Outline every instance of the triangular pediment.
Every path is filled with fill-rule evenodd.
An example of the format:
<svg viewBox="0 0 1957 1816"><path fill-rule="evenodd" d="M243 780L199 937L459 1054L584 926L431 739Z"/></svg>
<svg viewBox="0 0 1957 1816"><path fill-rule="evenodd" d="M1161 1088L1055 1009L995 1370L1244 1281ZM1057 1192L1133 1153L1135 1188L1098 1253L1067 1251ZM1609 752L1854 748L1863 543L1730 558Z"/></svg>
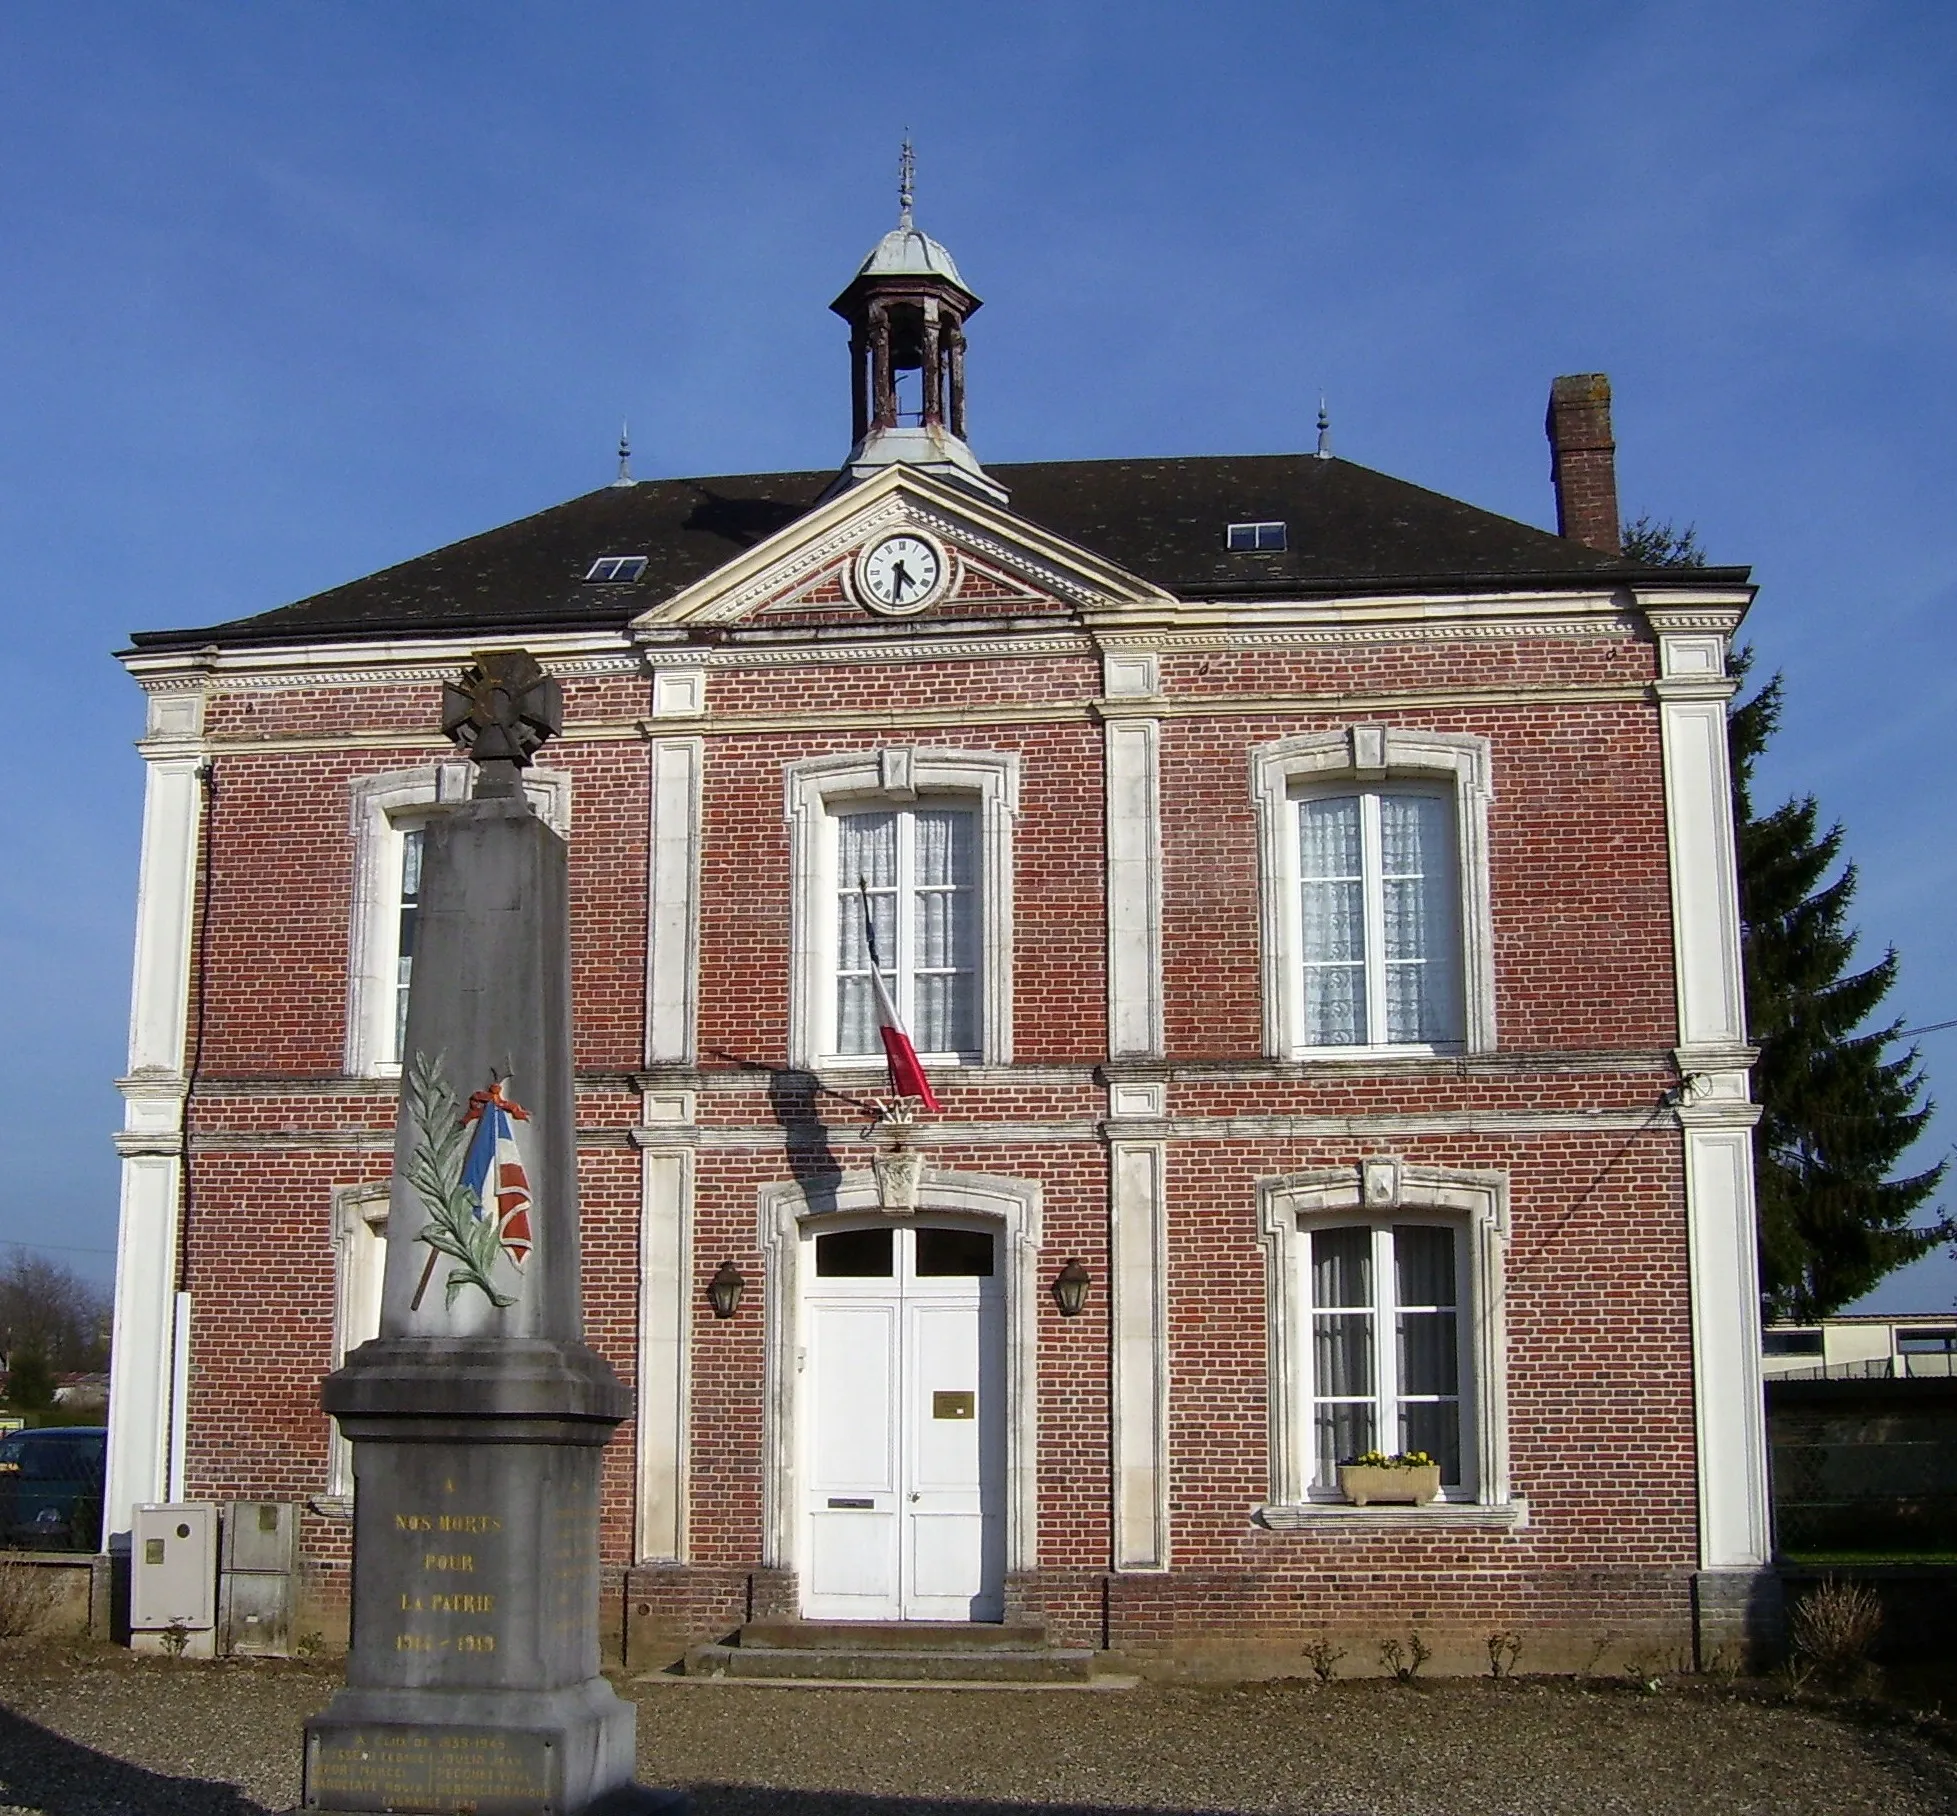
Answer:
<svg viewBox="0 0 1957 1816"><path fill-rule="evenodd" d="M956 485L899 464L825 502L632 621L635 630L738 621L759 617L843 617L869 626L879 616L855 598L849 575L858 551L888 535L911 529L935 538L953 557L957 568L940 601L915 618L1001 611L1079 610L1095 612L1172 604L1173 596L1097 554Z"/></svg>

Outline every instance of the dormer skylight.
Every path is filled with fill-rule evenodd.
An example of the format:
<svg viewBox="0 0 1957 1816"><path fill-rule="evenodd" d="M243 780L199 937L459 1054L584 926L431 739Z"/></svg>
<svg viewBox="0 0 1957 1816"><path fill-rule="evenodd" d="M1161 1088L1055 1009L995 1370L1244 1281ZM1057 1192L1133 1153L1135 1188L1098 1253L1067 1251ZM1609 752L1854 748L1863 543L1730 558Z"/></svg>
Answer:
<svg viewBox="0 0 1957 1816"><path fill-rule="evenodd" d="M643 555L615 555L597 558L584 577L586 583L626 583L638 580L644 572L648 558Z"/></svg>
<svg viewBox="0 0 1957 1816"><path fill-rule="evenodd" d="M1230 552L1257 552L1282 551L1287 548L1287 524L1282 521L1232 523L1227 527L1226 546Z"/></svg>

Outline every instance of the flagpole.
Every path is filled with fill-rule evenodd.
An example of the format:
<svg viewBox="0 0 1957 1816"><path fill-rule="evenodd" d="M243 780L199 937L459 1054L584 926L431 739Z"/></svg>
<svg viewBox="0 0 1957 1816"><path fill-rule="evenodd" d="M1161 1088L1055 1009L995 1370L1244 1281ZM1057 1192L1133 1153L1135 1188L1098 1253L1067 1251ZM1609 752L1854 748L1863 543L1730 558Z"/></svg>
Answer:
<svg viewBox="0 0 1957 1816"><path fill-rule="evenodd" d="M870 962L872 991L877 1007L879 1030L885 1051L893 1092L900 1104L910 1100L924 1110L937 1112L941 1109L890 991L885 987L866 876L859 873L858 884L866 947Z"/></svg>

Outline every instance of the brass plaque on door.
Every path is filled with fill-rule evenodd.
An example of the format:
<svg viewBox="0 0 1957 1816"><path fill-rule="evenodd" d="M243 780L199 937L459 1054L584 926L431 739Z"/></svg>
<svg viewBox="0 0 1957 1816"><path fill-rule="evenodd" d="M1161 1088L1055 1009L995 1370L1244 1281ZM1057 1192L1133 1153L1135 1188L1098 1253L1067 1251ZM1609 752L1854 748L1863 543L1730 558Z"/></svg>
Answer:
<svg viewBox="0 0 1957 1816"><path fill-rule="evenodd" d="M932 1398L932 1417L938 1420L969 1420L975 1417L975 1393L971 1391L934 1391Z"/></svg>

